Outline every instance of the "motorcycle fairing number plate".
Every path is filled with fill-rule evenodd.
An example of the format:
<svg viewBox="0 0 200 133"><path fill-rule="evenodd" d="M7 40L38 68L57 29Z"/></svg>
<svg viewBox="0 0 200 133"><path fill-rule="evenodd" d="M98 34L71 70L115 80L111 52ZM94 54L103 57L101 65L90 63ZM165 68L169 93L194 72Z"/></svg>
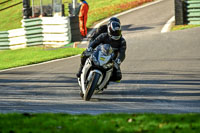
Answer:
<svg viewBox="0 0 200 133"><path fill-rule="evenodd" d="M104 57L100 57L100 60L105 61L105 58Z"/></svg>

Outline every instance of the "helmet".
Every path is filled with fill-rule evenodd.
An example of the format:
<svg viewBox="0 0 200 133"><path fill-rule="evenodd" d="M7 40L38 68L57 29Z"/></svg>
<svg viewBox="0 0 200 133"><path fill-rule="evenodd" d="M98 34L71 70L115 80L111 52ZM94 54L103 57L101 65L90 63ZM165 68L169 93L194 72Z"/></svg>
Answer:
<svg viewBox="0 0 200 133"><path fill-rule="evenodd" d="M108 24L109 24L114 21L120 23L120 20L116 17L111 17L109 20Z"/></svg>
<svg viewBox="0 0 200 133"><path fill-rule="evenodd" d="M111 25L108 25L108 35L114 40L119 40L121 37L121 28L120 23L114 21L109 24Z"/></svg>

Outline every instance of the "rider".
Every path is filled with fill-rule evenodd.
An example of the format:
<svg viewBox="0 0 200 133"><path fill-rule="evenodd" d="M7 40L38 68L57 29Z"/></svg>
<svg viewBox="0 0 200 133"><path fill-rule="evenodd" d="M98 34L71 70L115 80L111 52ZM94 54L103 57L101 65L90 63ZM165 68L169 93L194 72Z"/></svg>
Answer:
<svg viewBox="0 0 200 133"><path fill-rule="evenodd" d="M107 33L103 33L101 34L96 38L92 41L90 43L88 47L82 54L81 59L81 63L79 71L77 74L77 77L80 77L82 69L84 65L86 60L94 48L101 44L110 44L113 49L115 57L114 58L116 63L120 66L121 62L123 62L125 58L126 45L126 41L125 40L122 36L121 31L121 27L119 22L113 21L107 26ZM110 81L120 81L122 77L122 76L121 72L120 67L116 68L114 67L113 73L111 79L110 77Z"/></svg>
<svg viewBox="0 0 200 133"><path fill-rule="evenodd" d="M90 42L94 41L94 39L100 35L102 33L107 33L108 27L109 24L114 21L120 23L120 20L116 17L111 17L109 20L108 24L101 25L100 27L95 30L91 36Z"/></svg>

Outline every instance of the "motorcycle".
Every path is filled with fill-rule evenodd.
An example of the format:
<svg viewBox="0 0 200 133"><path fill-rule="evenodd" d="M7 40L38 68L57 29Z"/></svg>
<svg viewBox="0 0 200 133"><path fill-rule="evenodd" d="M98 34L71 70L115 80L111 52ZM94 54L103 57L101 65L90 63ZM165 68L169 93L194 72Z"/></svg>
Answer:
<svg viewBox="0 0 200 133"><path fill-rule="evenodd" d="M97 92L103 91L103 89L108 83L113 71L113 67L118 67L116 63L115 63L113 59L114 55L113 50L110 44L104 44L97 46L97 47L91 54L87 59L83 68L82 71L80 78L78 78L78 82L81 90L80 94L82 98L86 101L89 101L91 98L94 92L99 93Z"/></svg>

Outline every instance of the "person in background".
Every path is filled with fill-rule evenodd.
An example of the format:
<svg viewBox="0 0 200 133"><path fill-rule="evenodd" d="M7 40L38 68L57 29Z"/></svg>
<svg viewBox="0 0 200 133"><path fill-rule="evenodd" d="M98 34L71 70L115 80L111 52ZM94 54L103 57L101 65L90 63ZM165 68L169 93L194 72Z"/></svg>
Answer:
<svg viewBox="0 0 200 133"><path fill-rule="evenodd" d="M84 0L80 0L81 4L80 4L79 19L79 25L80 31L82 38L85 38L87 34L87 29L86 25L87 23L87 19L89 7L88 3Z"/></svg>

